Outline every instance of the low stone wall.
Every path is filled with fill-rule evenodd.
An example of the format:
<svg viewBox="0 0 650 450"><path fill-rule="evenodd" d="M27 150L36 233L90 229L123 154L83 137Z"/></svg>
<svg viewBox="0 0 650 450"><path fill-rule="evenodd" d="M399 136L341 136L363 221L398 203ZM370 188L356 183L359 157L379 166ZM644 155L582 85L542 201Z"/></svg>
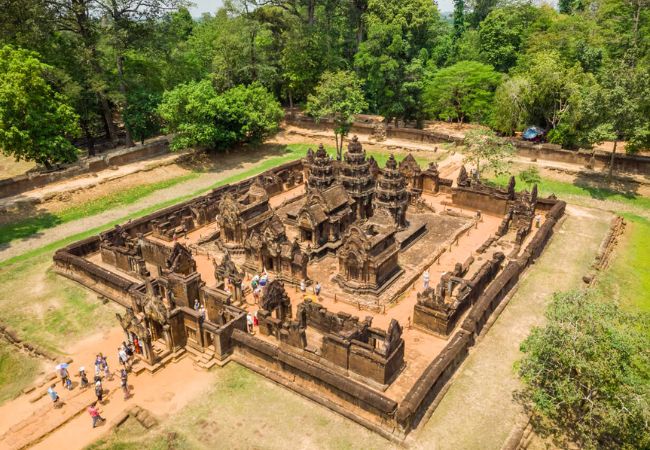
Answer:
<svg viewBox="0 0 650 450"><path fill-rule="evenodd" d="M136 161L153 157L169 152L169 141L165 136L142 145L137 145L133 147L114 151L102 156L98 156L84 159L61 170L44 173L37 173L22 175L11 178L0 180L0 198L13 196L59 181L68 179L79 175L101 171L113 166L125 165Z"/></svg>
<svg viewBox="0 0 650 450"><path fill-rule="evenodd" d="M593 163L593 169L602 170L610 166L611 153L598 150L594 151L588 150L572 150L562 149L559 145L549 144L538 144L511 137L510 142L515 146L518 155L537 160L543 160L575 164L586 166ZM386 128L386 137L408 140L417 142L436 143L449 143L462 144L463 138L436 131L411 128L397 128L390 123ZM650 157L646 156L630 155L621 153L615 155L614 170L645 175L650 175ZM321 130L329 130L333 127L331 121L321 121L318 125L309 117L299 113L286 116L286 121L298 127ZM373 134L375 125L358 121L353 123L350 134Z"/></svg>
<svg viewBox="0 0 650 450"><path fill-rule="evenodd" d="M319 363L309 360L293 350L288 346L276 346L239 330L233 330L232 337L240 351L263 360L276 366L282 370L300 377L310 382L314 382L354 405L374 414L386 420L391 419L397 407L397 402L376 391L371 389L360 383L337 373Z"/></svg>

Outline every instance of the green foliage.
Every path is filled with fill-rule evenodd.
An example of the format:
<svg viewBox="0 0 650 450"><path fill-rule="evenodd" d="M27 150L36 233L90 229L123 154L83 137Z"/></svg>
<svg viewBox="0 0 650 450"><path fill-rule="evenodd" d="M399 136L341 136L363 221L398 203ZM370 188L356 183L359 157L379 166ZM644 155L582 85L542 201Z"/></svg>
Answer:
<svg viewBox="0 0 650 450"><path fill-rule="evenodd" d="M481 171L486 170L490 170L498 175L506 170L509 164L508 156L515 152L512 144L502 138L498 137L493 131L485 129L474 129L467 132L465 136L464 143L466 147L464 151L464 162L473 164L476 168L477 173L480 175Z"/></svg>
<svg viewBox="0 0 650 450"><path fill-rule="evenodd" d="M384 116L387 121L397 118L408 120L417 119L421 116L421 95L424 73L423 68L427 66L429 59L429 48L435 47L441 37L441 31L446 29L441 22L437 8L433 2L422 0L403 2L392 0L369 0L366 21L368 28L366 40L359 45L359 49L354 58L354 63L363 81L370 111Z"/></svg>
<svg viewBox="0 0 650 450"><path fill-rule="evenodd" d="M322 77L313 94L309 96L306 111L318 120L329 118L334 121L334 129L337 145L337 158L341 158L343 139L348 133L354 119L354 115L361 113L368 107L364 98L360 81L354 73L349 71L339 71L334 73L326 72Z"/></svg>
<svg viewBox="0 0 650 450"><path fill-rule="evenodd" d="M489 117L495 90L501 77L491 66L474 61L462 61L452 66L438 70L426 85L423 97L428 111L432 117L438 117L444 120L481 122Z"/></svg>
<svg viewBox="0 0 650 450"><path fill-rule="evenodd" d="M161 130L160 119L156 111L161 100L161 96L155 93L137 92L129 96L128 104L124 111L123 116L125 124L135 139L140 140L143 144L145 139L157 135Z"/></svg>
<svg viewBox="0 0 650 450"><path fill-rule="evenodd" d="M541 177L539 171L536 166L532 166L524 170L519 173L519 179L526 184L529 188L533 185L541 182Z"/></svg>
<svg viewBox="0 0 650 450"><path fill-rule="evenodd" d="M35 53L10 46L5 46L0 49L0 147L3 153L13 156L17 159L31 160L48 166L53 163L62 163L74 161L77 157L77 150L68 139L79 135L78 117L63 95L54 88L52 68L41 62Z"/></svg>
<svg viewBox="0 0 650 450"><path fill-rule="evenodd" d="M240 142L258 142L276 130L283 116L283 112L278 103L266 89L257 83L247 86L238 86L219 95L208 80L187 83L165 93L162 101L158 108L158 112L164 121L167 132L174 133L172 148L176 150L192 147L200 147L210 149L221 149Z"/></svg>
<svg viewBox="0 0 650 450"><path fill-rule="evenodd" d="M481 24L479 30L481 55L485 62L491 65L499 71L506 72L516 64L520 50L538 13L538 9L527 3L506 6L492 10Z"/></svg>
<svg viewBox="0 0 650 450"><path fill-rule="evenodd" d="M598 299L593 295L583 292L571 292L562 294L556 294L546 313L547 324L541 328L536 328L520 346L525 355L518 365L518 371L525 385L520 397L533 415L533 423L541 433L547 432L584 448L647 448L650 444L650 433L647 424L650 419L649 389L650 369L650 324L647 316L637 316L623 312L616 304Z"/></svg>

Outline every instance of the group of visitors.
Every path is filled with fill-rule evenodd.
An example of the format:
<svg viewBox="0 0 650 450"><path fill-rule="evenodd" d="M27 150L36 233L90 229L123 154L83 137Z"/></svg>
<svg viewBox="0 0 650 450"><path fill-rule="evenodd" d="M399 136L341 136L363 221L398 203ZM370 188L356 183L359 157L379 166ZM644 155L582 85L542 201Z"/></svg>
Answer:
<svg viewBox="0 0 650 450"><path fill-rule="evenodd" d="M106 420L99 413L98 404L102 404L104 400L104 392L103 381L113 379L113 372L111 372L108 362L108 358L102 353L97 353L94 363L94 375L93 384L96 400L91 403L87 408L88 412L92 419L93 428L97 427L97 422ZM125 401L131 396L128 383L128 375L132 367L132 361L134 354L138 354L142 351L136 337L132 342L123 341L117 350L118 361L122 367L119 371L120 381L120 386L124 394ZM69 390L73 390L73 384L70 377L68 364L63 363L56 366L56 371L61 380L63 387ZM52 384L47 391L50 398L56 408L63 406L61 399L56 390L56 384ZM78 374L80 381L79 385L80 389L87 389L90 385L88 375L84 366L80 366Z"/></svg>
<svg viewBox="0 0 650 450"><path fill-rule="evenodd" d="M314 295L319 296L322 288L320 282L316 281L313 285L312 288ZM307 291L306 283L304 279L300 281L300 289L302 293L306 293Z"/></svg>

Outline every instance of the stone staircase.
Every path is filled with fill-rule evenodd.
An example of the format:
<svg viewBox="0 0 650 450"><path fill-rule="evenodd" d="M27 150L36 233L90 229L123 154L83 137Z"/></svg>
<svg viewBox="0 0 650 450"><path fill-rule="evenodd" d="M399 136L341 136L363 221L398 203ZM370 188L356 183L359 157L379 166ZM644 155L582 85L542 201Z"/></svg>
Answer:
<svg viewBox="0 0 650 450"><path fill-rule="evenodd" d="M194 361L193 365L200 368L205 370L209 370L216 365L219 365L220 362L215 358L215 353L213 349L209 347L201 350L195 348L188 345L185 347L188 353L193 360Z"/></svg>

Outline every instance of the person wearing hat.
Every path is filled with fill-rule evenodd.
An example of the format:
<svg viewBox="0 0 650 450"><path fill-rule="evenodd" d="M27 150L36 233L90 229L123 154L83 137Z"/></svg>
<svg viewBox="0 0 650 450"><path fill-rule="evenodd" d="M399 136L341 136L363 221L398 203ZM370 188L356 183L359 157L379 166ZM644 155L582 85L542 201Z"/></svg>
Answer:
<svg viewBox="0 0 650 450"><path fill-rule="evenodd" d="M102 384L100 380L97 380L95 384L95 392L97 399L97 401L101 403L103 400L103 389Z"/></svg>

